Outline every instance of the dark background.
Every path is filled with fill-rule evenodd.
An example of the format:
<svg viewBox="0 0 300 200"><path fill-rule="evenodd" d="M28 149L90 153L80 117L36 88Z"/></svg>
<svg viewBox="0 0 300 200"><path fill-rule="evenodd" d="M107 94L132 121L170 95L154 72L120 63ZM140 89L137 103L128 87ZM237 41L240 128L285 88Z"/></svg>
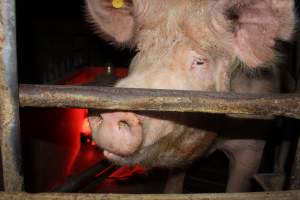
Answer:
<svg viewBox="0 0 300 200"><path fill-rule="evenodd" d="M19 83L50 83L63 78L67 74L71 73L80 68L90 66L104 66L109 64L119 67L124 67L128 66L131 56L134 52L127 49L118 49L108 44L99 38L92 30L85 17L84 0L71 0L73 1L59 0L44 1L38 0L16 0L17 16L17 38L18 60Z"/></svg>

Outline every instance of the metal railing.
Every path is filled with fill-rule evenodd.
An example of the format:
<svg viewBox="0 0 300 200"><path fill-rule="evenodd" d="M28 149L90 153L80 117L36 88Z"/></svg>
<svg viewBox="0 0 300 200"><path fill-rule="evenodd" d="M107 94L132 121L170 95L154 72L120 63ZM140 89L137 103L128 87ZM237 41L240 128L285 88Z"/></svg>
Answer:
<svg viewBox="0 0 300 200"><path fill-rule="evenodd" d="M300 118L300 94L278 95L267 96L265 95L249 95L227 94L208 93L191 91L179 91L128 89L97 87L61 86L31 85L24 85L18 86L17 79L15 24L15 0L0 0L1 13L0 14L0 98L1 100L0 109L1 152L3 172L4 192L0 193L0 199L83 199L87 200L92 199L150 199L204 199L208 200L231 199L237 200L256 199L300 199L300 191L294 190L280 192L260 193L227 194L171 195L144 195L80 194L57 194L53 193L45 194L34 194L22 193L23 188L22 165L20 148L19 107L19 101L21 106L46 107L98 108L105 109L132 110L168 111L181 112L196 112L219 113L263 115L270 115L283 116L295 118ZM300 145L299 143L296 155L290 182L290 189L300 189Z"/></svg>
<svg viewBox="0 0 300 200"><path fill-rule="evenodd" d="M185 112L204 112L209 113L259 115L271 115L291 117L296 118L300 118L300 94L272 95L251 95L227 93L211 93L195 91L164 90L142 89L117 88L107 87L66 86L65 86L51 85L20 85L20 106L45 107L57 107L66 108L71 107L82 108L130 110L164 111Z"/></svg>

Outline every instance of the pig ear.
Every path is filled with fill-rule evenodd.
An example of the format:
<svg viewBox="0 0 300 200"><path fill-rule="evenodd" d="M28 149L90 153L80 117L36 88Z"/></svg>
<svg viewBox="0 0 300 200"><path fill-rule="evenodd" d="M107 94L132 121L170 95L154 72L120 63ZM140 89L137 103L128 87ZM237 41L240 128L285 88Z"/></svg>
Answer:
<svg viewBox="0 0 300 200"><path fill-rule="evenodd" d="M276 40L289 40L293 34L295 22L294 0L218 0L218 7L222 9L222 13L226 20L229 20L231 26L230 30L233 34L233 48L235 53L241 61L250 67L256 67L264 65L265 63L272 62L276 57L274 48Z"/></svg>
<svg viewBox="0 0 300 200"><path fill-rule="evenodd" d="M131 0L116 0L117 6L113 4L114 0L86 0L86 7L88 19L95 25L97 31L100 35L104 39L119 43L128 42L133 36L135 27L134 22L133 16L131 11L132 9L132 4Z"/></svg>

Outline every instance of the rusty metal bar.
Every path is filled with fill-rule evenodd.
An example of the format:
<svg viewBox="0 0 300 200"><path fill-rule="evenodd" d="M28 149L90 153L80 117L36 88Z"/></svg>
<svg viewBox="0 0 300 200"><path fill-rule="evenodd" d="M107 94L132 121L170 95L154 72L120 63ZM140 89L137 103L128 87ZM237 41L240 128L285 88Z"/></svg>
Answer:
<svg viewBox="0 0 300 200"><path fill-rule="evenodd" d="M289 189L300 189L300 137L299 137L296 151L293 164L292 170L289 182Z"/></svg>
<svg viewBox="0 0 300 200"><path fill-rule="evenodd" d="M165 111L188 112L226 113L235 114L268 115L278 115L296 118L300 118L300 94L288 95L254 95L215 93L211 93L192 91L164 90L138 89L113 88L105 87L70 86L45 85L20 85L20 105L24 107L28 106L37 107L66 107L87 108L119 110L134 110Z"/></svg>
<svg viewBox="0 0 300 200"><path fill-rule="evenodd" d="M18 85L17 81L16 40L15 8L15 0L0 0L0 6L1 10L0 19L0 95L0 128L1 150L3 173L4 191L21 191L23 186L23 178L21 174L21 156L19 122Z"/></svg>
<svg viewBox="0 0 300 200"><path fill-rule="evenodd" d="M105 181L105 180L117 170L117 167L112 165L106 169L98 175L96 179L92 182L84 187L81 188L76 192L81 193L89 193L96 190L95 189L95 188Z"/></svg>
<svg viewBox="0 0 300 200"><path fill-rule="evenodd" d="M65 194L61 193L41 194L17 193L0 193L0 200L8 199L19 200L100 200L98 199L105 200L158 200L272 200L300 200L300 191L286 191L284 192L260 193L244 193L210 194L174 194L168 195L150 194L146 195L126 194Z"/></svg>
<svg viewBox="0 0 300 200"><path fill-rule="evenodd" d="M98 182L98 185L102 182L110 175L117 170L117 167L106 160L101 160L101 161L97 163L93 166L78 175L74 175L68 178L62 185L52 191L57 192L69 192L67 193L80 191L88 185L89 185L97 179L101 179L102 180ZM101 171L101 175L100 177L96 177L96 175L100 173ZM102 178L102 176L104 177L106 178Z"/></svg>

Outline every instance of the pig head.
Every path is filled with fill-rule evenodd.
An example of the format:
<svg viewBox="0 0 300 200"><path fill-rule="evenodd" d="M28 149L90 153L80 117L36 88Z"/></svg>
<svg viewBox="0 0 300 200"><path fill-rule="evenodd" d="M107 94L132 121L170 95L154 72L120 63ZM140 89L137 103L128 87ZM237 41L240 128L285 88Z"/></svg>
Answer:
<svg viewBox="0 0 300 200"><path fill-rule="evenodd" d="M124 5L120 8L114 8L111 0L86 0L89 19L96 29L100 36L116 45L125 46L136 49L137 53L131 63L128 76L117 83L115 87L211 91L231 91L231 74L236 68L241 67L248 70L253 70L274 65L278 57L275 48L276 40L289 40L294 30L295 17L293 12L294 4L292 0L150 0L124 0ZM186 125L192 120L179 113L153 113L141 112L137 113L127 112L105 112L91 111L89 119L93 136L98 145L105 150L105 155L111 160L121 164L132 164L139 163L150 166L174 166L183 164L206 152L213 142L216 136L215 132L205 128L201 129ZM203 125L206 121L202 121L198 119L198 123Z"/></svg>

